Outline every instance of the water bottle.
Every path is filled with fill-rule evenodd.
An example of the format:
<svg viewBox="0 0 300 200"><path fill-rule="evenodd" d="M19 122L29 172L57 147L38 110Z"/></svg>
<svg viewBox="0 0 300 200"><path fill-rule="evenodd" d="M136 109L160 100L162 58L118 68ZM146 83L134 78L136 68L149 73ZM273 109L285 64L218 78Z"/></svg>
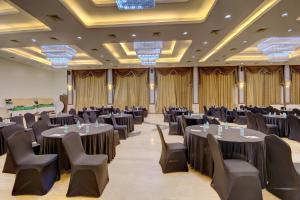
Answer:
<svg viewBox="0 0 300 200"><path fill-rule="evenodd" d="M228 124L229 123L225 122L225 129L226 129L230 128L228 126Z"/></svg>
<svg viewBox="0 0 300 200"><path fill-rule="evenodd" d="M81 127L80 121L78 120L76 125L78 129L79 128Z"/></svg>
<svg viewBox="0 0 300 200"><path fill-rule="evenodd" d="M66 125L64 125L64 133L68 133L68 126Z"/></svg>
<svg viewBox="0 0 300 200"><path fill-rule="evenodd" d="M272 114L270 113L272 112L269 112L269 116L270 118Z"/></svg>
<svg viewBox="0 0 300 200"><path fill-rule="evenodd" d="M89 125L86 125L86 133L89 133L90 129Z"/></svg>
<svg viewBox="0 0 300 200"><path fill-rule="evenodd" d="M240 129L240 136L244 136L245 134L244 128L242 126Z"/></svg>
<svg viewBox="0 0 300 200"><path fill-rule="evenodd" d="M95 126L95 127L99 127L98 119L97 121L96 119Z"/></svg>
<svg viewBox="0 0 300 200"><path fill-rule="evenodd" d="M218 136L221 136L222 134L222 125L218 125Z"/></svg>

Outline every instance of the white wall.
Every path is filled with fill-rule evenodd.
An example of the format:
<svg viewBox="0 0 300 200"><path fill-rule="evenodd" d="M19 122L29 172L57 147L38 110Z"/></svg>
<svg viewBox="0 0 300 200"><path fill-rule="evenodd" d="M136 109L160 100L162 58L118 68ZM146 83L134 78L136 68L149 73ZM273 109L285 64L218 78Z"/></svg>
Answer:
<svg viewBox="0 0 300 200"><path fill-rule="evenodd" d="M45 97L51 97L55 100L59 100L59 95L67 93L67 74L66 70L61 71L56 71L39 67L12 61L0 58L0 108L4 106L5 104L4 100L7 98L22 98Z"/></svg>

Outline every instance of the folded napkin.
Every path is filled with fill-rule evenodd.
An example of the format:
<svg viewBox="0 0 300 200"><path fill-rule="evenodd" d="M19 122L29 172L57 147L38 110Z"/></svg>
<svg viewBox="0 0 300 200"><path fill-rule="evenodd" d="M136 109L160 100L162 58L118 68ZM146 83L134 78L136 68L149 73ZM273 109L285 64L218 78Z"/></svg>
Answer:
<svg viewBox="0 0 300 200"><path fill-rule="evenodd" d="M222 137L218 135L214 135L215 138L218 139L222 138Z"/></svg>
<svg viewBox="0 0 300 200"><path fill-rule="evenodd" d="M242 136L249 139L258 139L260 137L254 136Z"/></svg>
<svg viewBox="0 0 300 200"><path fill-rule="evenodd" d="M201 130L195 129L191 129L191 131L196 132L201 132Z"/></svg>

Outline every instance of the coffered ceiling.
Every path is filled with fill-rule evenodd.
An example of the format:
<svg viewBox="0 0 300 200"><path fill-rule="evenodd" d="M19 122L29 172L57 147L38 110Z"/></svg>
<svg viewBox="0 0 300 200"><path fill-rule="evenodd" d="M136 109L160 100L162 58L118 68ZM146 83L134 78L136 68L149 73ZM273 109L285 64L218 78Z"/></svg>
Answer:
<svg viewBox="0 0 300 200"><path fill-rule="evenodd" d="M132 11L118 11L114 0L0 0L0 56L10 59L42 66L50 67L49 62L39 50L40 45L61 44L66 44L76 48L80 54L70 63L70 68L82 69L89 68L109 68L142 67L133 48L133 41L163 41L163 47L161 55L157 62L157 67L219 66L248 64L252 65L273 64L255 47L260 40L270 37L300 36L299 0L253 0L249 1L233 0L157 0L155 9ZM300 54L297 49L287 63L292 64L299 64Z"/></svg>

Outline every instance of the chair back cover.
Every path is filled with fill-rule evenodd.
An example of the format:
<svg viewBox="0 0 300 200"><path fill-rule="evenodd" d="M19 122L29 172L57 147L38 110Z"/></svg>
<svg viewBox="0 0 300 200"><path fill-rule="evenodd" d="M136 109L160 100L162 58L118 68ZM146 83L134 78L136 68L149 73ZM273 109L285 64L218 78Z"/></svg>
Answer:
<svg viewBox="0 0 300 200"><path fill-rule="evenodd" d="M104 118L102 117L98 117L97 119L98 123L100 123L104 124L105 122Z"/></svg>
<svg viewBox="0 0 300 200"><path fill-rule="evenodd" d="M5 140L6 142L8 138L15 133L19 131L24 131L24 127L18 124L14 124L14 125L7 126L2 129L2 135Z"/></svg>
<svg viewBox="0 0 300 200"><path fill-rule="evenodd" d="M256 119L256 117L254 113L250 112L246 112L247 122L247 128L255 130L258 130Z"/></svg>
<svg viewBox="0 0 300 200"><path fill-rule="evenodd" d="M90 120L91 123L95 123L97 119L97 116L95 112L94 111L90 111L89 115L90 114L89 116Z"/></svg>
<svg viewBox="0 0 300 200"><path fill-rule="evenodd" d="M40 116L41 114L41 119L47 122L48 123L50 123L50 119L48 113L44 111L42 112L41 112Z"/></svg>
<svg viewBox="0 0 300 200"><path fill-rule="evenodd" d="M12 122L14 122L19 125L24 127L23 118L22 116L13 116L15 117L11 117L10 120Z"/></svg>
<svg viewBox="0 0 300 200"><path fill-rule="evenodd" d="M26 124L27 129L28 128L32 128L32 127L35 122L35 115L31 113L25 113L24 116Z"/></svg>
<svg viewBox="0 0 300 200"><path fill-rule="evenodd" d="M74 115L76 115L77 114L75 109L73 108L72 107L69 111L69 114Z"/></svg>
<svg viewBox="0 0 300 200"><path fill-rule="evenodd" d="M34 155L32 147L32 141L31 136L23 131L18 131L10 137L7 139L8 148L13 158L13 159L17 165L21 165L23 159L27 157L27 156Z"/></svg>
<svg viewBox="0 0 300 200"><path fill-rule="evenodd" d="M33 132L35 136L36 140L39 144L42 144L42 132L49 129L48 123L47 122L43 120L40 120L38 121L34 124L32 128L33 128Z"/></svg>
<svg viewBox="0 0 300 200"><path fill-rule="evenodd" d="M82 115L85 123L90 123L90 119L88 114L86 113L88 112L84 112L83 115Z"/></svg>
<svg viewBox="0 0 300 200"><path fill-rule="evenodd" d="M159 125L156 125L160 138L162 146L162 152L166 152L167 150L167 145L164 138L162 131Z"/></svg>
<svg viewBox="0 0 300 200"><path fill-rule="evenodd" d="M79 134L74 132L70 132L63 137L62 142L67 154L71 164L74 165L79 158L85 155L85 151L82 144L81 138Z"/></svg>
<svg viewBox="0 0 300 200"><path fill-rule="evenodd" d="M262 114L258 113L255 114L257 126L258 127L258 131L265 133L267 133L267 128L264 116Z"/></svg>
<svg viewBox="0 0 300 200"><path fill-rule="evenodd" d="M289 126L290 129L289 138L295 140L300 141L300 121L297 117L292 115L288 115L287 119Z"/></svg>
<svg viewBox="0 0 300 200"><path fill-rule="evenodd" d="M291 150L288 144L277 136L275 135L269 135L265 137L266 153L266 160L267 172L268 186L271 188L288 188L295 187L300 181L292 161Z"/></svg>
<svg viewBox="0 0 300 200"><path fill-rule="evenodd" d="M111 118L114 128L119 125L117 123L115 117L112 113Z"/></svg>

